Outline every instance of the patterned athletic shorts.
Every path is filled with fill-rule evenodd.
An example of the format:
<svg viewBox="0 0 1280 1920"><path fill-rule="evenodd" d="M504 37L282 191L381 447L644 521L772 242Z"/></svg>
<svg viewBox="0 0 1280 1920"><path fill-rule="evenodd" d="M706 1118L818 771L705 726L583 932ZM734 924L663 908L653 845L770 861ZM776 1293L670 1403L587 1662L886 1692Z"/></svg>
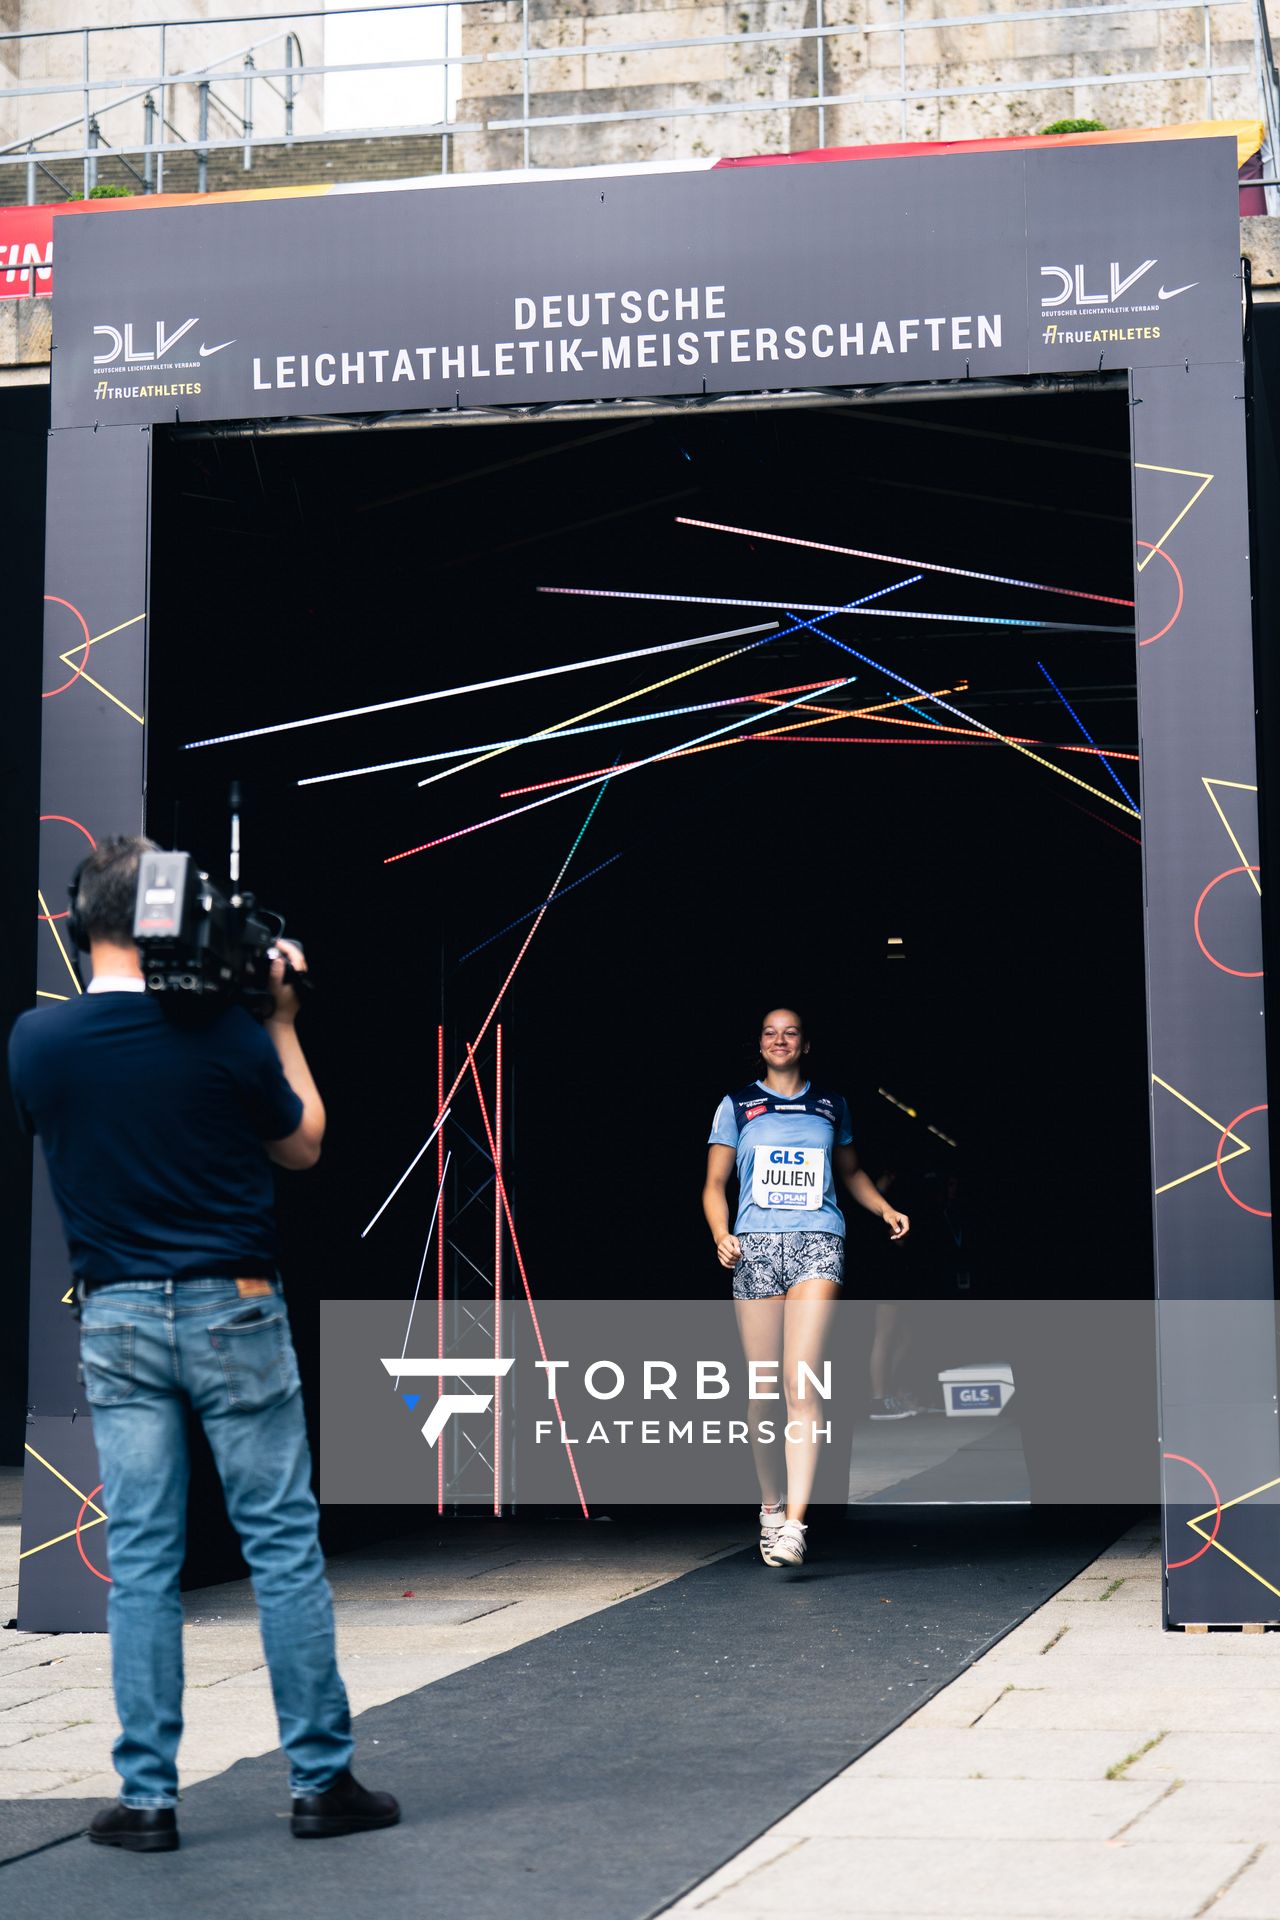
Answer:
<svg viewBox="0 0 1280 1920"><path fill-rule="evenodd" d="M738 1236L743 1251L741 1260L733 1271L733 1298L756 1299L785 1295L794 1284L808 1278L824 1278L843 1284L844 1237L832 1233L791 1231L744 1233Z"/></svg>

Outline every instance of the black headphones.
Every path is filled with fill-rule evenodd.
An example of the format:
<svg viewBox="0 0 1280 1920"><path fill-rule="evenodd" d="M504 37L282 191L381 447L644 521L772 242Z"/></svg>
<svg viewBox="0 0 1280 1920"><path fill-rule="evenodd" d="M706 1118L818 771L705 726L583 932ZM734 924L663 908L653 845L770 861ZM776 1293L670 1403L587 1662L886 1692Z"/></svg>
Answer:
<svg viewBox="0 0 1280 1920"><path fill-rule="evenodd" d="M85 953L90 952L90 940L80 908L79 899L80 881L89 856L85 857L75 868L68 885L68 899L67 932L75 950Z"/></svg>

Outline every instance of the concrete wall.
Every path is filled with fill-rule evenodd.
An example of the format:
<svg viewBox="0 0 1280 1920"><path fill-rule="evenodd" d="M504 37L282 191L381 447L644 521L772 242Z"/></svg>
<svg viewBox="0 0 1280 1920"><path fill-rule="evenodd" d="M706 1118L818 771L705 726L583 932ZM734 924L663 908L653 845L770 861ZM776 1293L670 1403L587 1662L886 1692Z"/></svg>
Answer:
<svg viewBox="0 0 1280 1920"><path fill-rule="evenodd" d="M1000 21L985 16L1044 10L1045 0L906 0L907 32L898 32L898 0L826 0L820 16L817 0L729 0L729 4L690 4L690 0L530 0L529 47L554 55L530 63L532 115L651 110L652 119L536 129L529 139L533 165L564 166L643 159L760 153L909 139L950 139L1034 132L1060 117L1096 117L1111 126L1159 125L1205 118L1256 117L1252 5L1185 6L1159 12ZM460 119L518 118L522 109L522 8L518 0L492 0L462 11L462 52L485 55L485 65L462 68ZM824 92L853 98L826 110L821 142L817 111L764 105L818 92L818 43L771 41L771 32L815 26L819 20L838 31L823 42ZM458 167L481 169L522 164L523 134L493 131L458 139ZM618 52L626 42L766 35L732 44ZM1188 79L1098 86L1097 75L1185 71ZM971 23L939 29L921 24L938 16L971 15ZM1205 65L1245 68L1242 74L1206 82ZM674 111L730 105L731 113Z"/></svg>

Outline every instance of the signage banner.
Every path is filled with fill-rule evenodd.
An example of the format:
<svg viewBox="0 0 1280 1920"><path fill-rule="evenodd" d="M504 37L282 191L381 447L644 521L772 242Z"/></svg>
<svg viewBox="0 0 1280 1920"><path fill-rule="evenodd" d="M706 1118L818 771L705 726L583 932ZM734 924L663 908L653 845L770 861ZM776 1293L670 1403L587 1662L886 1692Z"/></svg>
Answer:
<svg viewBox="0 0 1280 1920"><path fill-rule="evenodd" d="M922 159L423 188L409 191L154 210L145 221L58 220L53 424L58 426L378 413L945 380L1230 359L1240 355L1239 263L1230 223L1219 216L1236 192L1235 140L955 156L943 166Z"/></svg>

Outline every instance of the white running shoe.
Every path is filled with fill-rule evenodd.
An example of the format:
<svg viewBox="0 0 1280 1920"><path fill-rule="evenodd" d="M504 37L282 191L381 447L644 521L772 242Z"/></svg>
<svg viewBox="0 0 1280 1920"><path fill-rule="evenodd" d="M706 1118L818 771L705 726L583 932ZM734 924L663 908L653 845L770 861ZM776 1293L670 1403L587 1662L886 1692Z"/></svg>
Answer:
<svg viewBox="0 0 1280 1920"><path fill-rule="evenodd" d="M762 1544L762 1555L769 1566L799 1568L805 1563L807 1525L786 1518L775 1532L767 1548Z"/></svg>
<svg viewBox="0 0 1280 1920"><path fill-rule="evenodd" d="M762 1505L759 1512L760 1536L759 1542L762 1558L769 1564L769 1553L778 1533L785 1521L785 1505L781 1503L774 1509Z"/></svg>

